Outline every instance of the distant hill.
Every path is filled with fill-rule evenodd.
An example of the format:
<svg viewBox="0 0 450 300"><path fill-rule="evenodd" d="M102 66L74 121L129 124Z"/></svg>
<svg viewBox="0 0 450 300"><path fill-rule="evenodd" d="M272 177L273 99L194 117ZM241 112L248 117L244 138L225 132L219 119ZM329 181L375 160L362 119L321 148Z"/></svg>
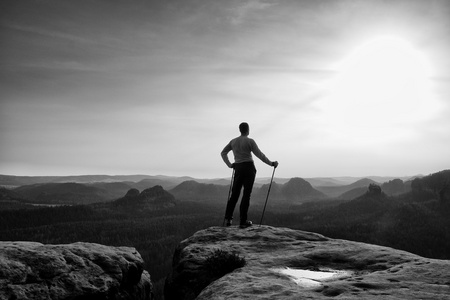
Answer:
<svg viewBox="0 0 450 300"><path fill-rule="evenodd" d="M280 183L273 182L270 191L270 195L269 193L270 200L269 205L279 204L279 202L283 202L283 204L286 204L286 198L285 200L283 193L282 195L282 190L283 184L278 184ZM254 188L252 195L252 203L258 204L264 204L267 197L269 186L269 184L265 184L258 188Z"/></svg>
<svg viewBox="0 0 450 300"><path fill-rule="evenodd" d="M31 203L52 204L86 204L111 200L111 193L101 188L75 183L49 183L45 184L37 184L24 186L14 189L15 192Z"/></svg>
<svg viewBox="0 0 450 300"><path fill-rule="evenodd" d="M149 180L150 184L155 183L160 185L167 189L172 188L185 181L194 180L200 183L223 185L229 185L231 177L225 178L203 179L186 176L145 175L84 175L62 176L24 176L0 175L0 186L9 187L16 187L26 185L49 183L66 183L70 182L88 184L99 182L104 183L119 182L123 182L127 184L131 183L138 183L141 181ZM341 186L348 185L357 181L365 177L316 177L314 178L303 178L307 181L314 187L337 186ZM424 177L420 175L412 177L396 177L368 176L364 178L371 179L378 183L383 183L397 178L405 181L412 180L417 177ZM270 177L258 177L255 181L255 187L259 187L270 182ZM283 178L275 177L273 181L282 184L286 183L292 178ZM144 186L145 189L150 186ZM140 188L143 186L137 186Z"/></svg>
<svg viewBox="0 0 450 300"><path fill-rule="evenodd" d="M228 183L228 186L213 184L200 183L194 180L190 180L182 183L169 191L174 195L177 200L184 201L190 201L216 203L226 203L227 201L230 187ZM312 200L323 199L327 197L324 194L316 190L306 181L300 178L294 178L283 184L279 184L273 181L270 192L270 198L272 201L280 201L282 202L277 204L284 204L301 203ZM263 203L267 196L269 184L265 184L260 187L254 187L252 193L252 203Z"/></svg>
<svg viewBox="0 0 450 300"><path fill-rule="evenodd" d="M178 181L174 182L173 180L169 180L157 178L147 178L132 184L131 186L139 190L143 190L158 185L162 186L165 189L170 189L174 187L179 183Z"/></svg>
<svg viewBox="0 0 450 300"><path fill-rule="evenodd" d="M19 194L12 190L0 187L0 211L12 210L26 208L32 208L32 206L28 205L26 199L23 199L23 196Z"/></svg>
<svg viewBox="0 0 450 300"><path fill-rule="evenodd" d="M166 191L163 187L159 186L154 186L154 187L146 189L141 192L138 190L133 188L128 191L125 196L113 202L112 205L124 208L132 209L136 209L151 210L162 208L172 207L176 205L176 201L174 196L170 193Z"/></svg>
<svg viewBox="0 0 450 300"><path fill-rule="evenodd" d="M363 178L351 184L340 186L316 186L315 188L319 191L332 198L336 198L354 189L365 188L366 188L372 183L376 183L375 181L367 178Z"/></svg>
<svg viewBox="0 0 450 300"><path fill-rule="evenodd" d="M297 177L298 178L293 178L283 185L281 189L281 192L286 199L291 202L305 202L311 200L323 199L327 197L321 192L313 188L311 184L305 180Z"/></svg>
<svg viewBox="0 0 450 300"><path fill-rule="evenodd" d="M260 187L264 185L269 184L271 180L271 177L264 177L262 178L256 178L255 181L255 187ZM284 184L290 180L292 178L284 178L274 177L273 182L279 184Z"/></svg>
<svg viewBox="0 0 450 300"><path fill-rule="evenodd" d="M113 200L117 199L121 197L132 187L133 183L131 182L96 182L91 184L87 184L85 185L90 186L98 188L105 191L106 193L106 200Z"/></svg>
<svg viewBox="0 0 450 300"><path fill-rule="evenodd" d="M186 201L197 201L205 202L203 201L221 202L226 203L229 191L229 185L227 186L212 184L200 183L193 180L188 180L190 181L185 181L175 187L169 191L175 196L177 200Z"/></svg>
<svg viewBox="0 0 450 300"><path fill-rule="evenodd" d="M380 185L381 188L384 193L389 196L394 196L402 194L407 192L411 190L411 182L409 181L405 183L400 179L395 179L384 183ZM338 199L345 199L350 200L356 198L365 194L369 185L375 183L369 179L362 180L350 185L344 187L346 188L355 187L351 189L336 197Z"/></svg>
<svg viewBox="0 0 450 300"><path fill-rule="evenodd" d="M0 186L11 186L16 187L26 185L49 183L80 183L84 184L101 183L114 183L112 182L136 183L143 180L153 180L160 183L169 183L174 186L184 181L194 179L191 177L185 176L181 177L158 175L154 176L148 175L87 175L65 176L22 176L0 175Z"/></svg>
<svg viewBox="0 0 450 300"><path fill-rule="evenodd" d="M304 178L309 182L311 182L314 187L321 186L326 186L331 184L324 184L323 182L331 181L332 185L340 185L342 186L351 184L356 182L362 179L368 179L372 180L378 184L380 184L396 179L400 179L404 181L412 180L415 178L419 178L424 176L422 175L417 175L413 176L364 176L360 177L344 176L340 176L324 178L320 177L312 178Z"/></svg>
<svg viewBox="0 0 450 300"><path fill-rule="evenodd" d="M305 180L309 182L313 187L324 186L340 186L345 185L348 183L332 178L305 178Z"/></svg>
<svg viewBox="0 0 450 300"><path fill-rule="evenodd" d="M423 195L423 194L427 193L432 197L439 199L443 203L450 203L450 170L444 170L439 172L431 174L428 176L421 178L417 178L413 180L411 184L411 188L414 193Z"/></svg>
<svg viewBox="0 0 450 300"><path fill-rule="evenodd" d="M169 191L178 199L182 201L192 201L201 202L210 201L217 203L226 202L231 178L197 179L187 176L180 177L159 175L155 176L141 175L120 175L116 176L102 175L56 176L18 176L0 175L0 186L20 186L14 190L23 199L33 203L50 204L84 204L116 200L123 196L130 188L144 190L158 185ZM390 177L375 177L361 178L353 182L358 177L322 177L304 179L300 178L274 178L270 196L273 201L279 200L281 204L303 203L307 201L329 198L349 200L362 195L370 183L380 183L372 179L384 180ZM404 182L398 178L382 183L382 190L388 195L399 195L411 190L412 180ZM268 185L270 178L256 178L252 196L253 203L259 203L266 199Z"/></svg>
<svg viewBox="0 0 450 300"><path fill-rule="evenodd" d="M328 198L323 193L313 188L310 183L305 180L301 178L293 178L283 184L279 184L273 181L271 188L269 196L271 201L270 200L270 205L274 205L278 206L287 205L298 204L313 200L318 200ZM257 203L265 202L268 192L269 184L265 184L259 188L254 189L253 194L254 201Z"/></svg>
<svg viewBox="0 0 450 300"><path fill-rule="evenodd" d="M366 188L366 190L364 194L350 201L340 204L334 211L342 214L346 214L358 216L360 218L368 214L370 215L375 213L379 210L386 210L393 205L393 201L387 197L386 193L376 193L372 192Z"/></svg>
<svg viewBox="0 0 450 300"><path fill-rule="evenodd" d="M4 188L0 188L0 201L8 201L12 200L19 201L25 201L25 199L23 199L23 196L16 192L12 190Z"/></svg>
<svg viewBox="0 0 450 300"><path fill-rule="evenodd" d="M114 182L129 181L136 182L145 178L150 177L146 175L119 175L115 176L105 175L89 175L67 176L20 176L4 175L0 175L0 186L18 186L38 184L49 183L83 183L106 182Z"/></svg>
<svg viewBox="0 0 450 300"><path fill-rule="evenodd" d="M382 184L382 189L387 195L391 195L391 196L403 194L410 191L411 189L411 181L404 182L403 180L399 179L396 179L389 181Z"/></svg>
<svg viewBox="0 0 450 300"><path fill-rule="evenodd" d="M367 192L367 186L365 187L358 187L345 192L337 197L335 198L339 199L350 200L354 199L363 195Z"/></svg>

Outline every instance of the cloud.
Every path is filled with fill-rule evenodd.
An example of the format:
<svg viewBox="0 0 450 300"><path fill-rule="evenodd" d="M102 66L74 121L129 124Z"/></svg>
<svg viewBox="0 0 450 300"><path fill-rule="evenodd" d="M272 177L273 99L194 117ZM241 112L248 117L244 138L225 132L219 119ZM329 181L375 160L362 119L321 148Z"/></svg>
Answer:
<svg viewBox="0 0 450 300"><path fill-rule="evenodd" d="M248 1L243 1L234 7L231 8L230 22L234 25L239 25L245 22L250 15L257 13L270 7L277 4L273 3L268 3L262 0L246 0Z"/></svg>
<svg viewBox="0 0 450 300"><path fill-rule="evenodd" d="M95 42L90 39L80 36L73 35L66 32L45 29L34 26L29 26L21 24L16 24L9 22L2 22L2 26L3 26L10 30L19 31L30 34L53 38L66 40L70 42L86 44L92 44Z"/></svg>
<svg viewBox="0 0 450 300"><path fill-rule="evenodd" d="M448 59L449 39L444 35L449 21L445 19L448 5L438 1L210 1L63 1L55 0L26 2L8 1L0 24L2 37L0 78L2 147L0 165L19 166L22 158L27 156L26 163L40 172L55 162L70 173L75 164L96 173L120 171L187 175L216 176L228 172L223 166L218 153L227 141L238 134L237 125L242 121L248 121L252 127L252 134L269 158L281 160L281 176L325 176L332 172L337 175L353 175L376 163L379 172L392 163L387 153L391 151L411 153L404 161L413 162L414 143L427 145L430 150L421 147L419 155L430 156L430 152L445 153L448 128L447 105L433 127L426 123L427 131L409 128L418 133L412 140L404 136L396 143L363 148L353 137L351 128L346 134L335 122L343 116L350 121L355 119L350 110L344 112L338 102L328 107L331 119L316 105L328 95L327 82L336 75L335 64L377 31L396 30L432 53L434 62L440 69L440 78L448 78ZM448 96L448 81L442 79L435 88L442 103ZM383 159L373 163L370 154ZM338 140L340 136L350 137L344 141ZM366 119L363 113L356 120Z"/></svg>

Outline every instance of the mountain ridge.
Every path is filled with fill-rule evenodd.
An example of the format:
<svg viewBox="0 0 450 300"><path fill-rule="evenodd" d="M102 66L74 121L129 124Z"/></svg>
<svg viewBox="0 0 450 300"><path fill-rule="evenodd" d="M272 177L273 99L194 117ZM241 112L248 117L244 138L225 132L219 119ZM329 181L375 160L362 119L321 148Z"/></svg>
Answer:
<svg viewBox="0 0 450 300"><path fill-rule="evenodd" d="M208 183L228 185L231 177L219 178L196 178L189 176L148 175L83 175L61 176L21 176L0 174L0 186L11 186L15 187L25 185L48 183L65 183L69 182L80 183L86 183L131 182L135 184L143 180L156 180L160 182L169 182L177 184L189 180L194 180L201 183ZM312 186L323 186L346 185L353 183L361 179L366 178L371 179L379 184L393 179L412 180L418 177L424 177L421 175L415 176L400 176L396 177L390 176L368 176L352 177L348 176L324 177L312 177L314 178L300 177L311 183ZM257 177L254 185L259 186L270 182L270 177ZM274 177L274 182L281 183L285 183L291 179L299 176L288 178Z"/></svg>
<svg viewBox="0 0 450 300"><path fill-rule="evenodd" d="M135 175L138 177L130 177L126 174L125 178L118 176L113 178L140 180L139 181L99 182L80 183L70 182L48 182L22 186L12 189L15 193L7 195L3 192L0 196L2 200L18 201L22 203L30 202L32 204L70 204L88 204L98 202L109 202L120 198L131 188L142 190L158 185L171 192L180 200L197 201L207 201L211 203L222 203L228 196L230 182L225 179L196 180L190 176L176 177L160 175L145 179L141 179L143 175ZM290 202L294 204L302 203L313 200L330 199L337 199L350 200L364 194L369 184L379 184L370 178L362 178L348 185L320 186L314 186L306 179L295 177L288 180L283 178L281 185L275 177L270 197L275 200L281 200L280 204ZM398 195L410 191L413 182L420 182L417 176L414 180L405 182L398 178L381 184L382 190L389 195ZM267 193L268 183L260 185L255 184L253 192L255 204L261 203ZM3 183L13 183L10 176L0 175L0 179L3 178ZM85 177L81 176L82 180L101 179L105 177L89 176ZM445 175L448 170L444 170L424 177ZM58 177L57 181L64 181L64 177ZM15 195L16 199L12 199L10 195ZM329 185L330 178L326 178ZM43 177L37 177L38 181ZM265 182L264 178L259 182ZM49 176L44 180L49 180Z"/></svg>
<svg viewBox="0 0 450 300"><path fill-rule="evenodd" d="M157 186L150 188L146 189L141 192L138 190L133 188L128 191L125 196L112 202L111 204L116 206L137 209L142 209L146 210L150 209L172 207L176 205L176 201L174 196L170 193L165 190L162 186Z"/></svg>

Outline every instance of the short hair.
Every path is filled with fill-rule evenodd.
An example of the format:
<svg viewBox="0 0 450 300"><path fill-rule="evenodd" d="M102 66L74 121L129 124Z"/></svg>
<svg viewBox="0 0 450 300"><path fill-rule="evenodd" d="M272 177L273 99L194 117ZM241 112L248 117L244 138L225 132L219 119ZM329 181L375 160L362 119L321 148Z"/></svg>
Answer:
<svg viewBox="0 0 450 300"><path fill-rule="evenodd" d="M249 131L249 127L248 123L244 122L239 125L239 129L242 134L250 132Z"/></svg>

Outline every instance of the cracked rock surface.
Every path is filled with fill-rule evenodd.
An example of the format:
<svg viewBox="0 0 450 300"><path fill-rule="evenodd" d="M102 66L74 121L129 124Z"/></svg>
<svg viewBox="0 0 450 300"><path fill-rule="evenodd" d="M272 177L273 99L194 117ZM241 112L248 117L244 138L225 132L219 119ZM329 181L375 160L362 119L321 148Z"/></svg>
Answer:
<svg viewBox="0 0 450 300"><path fill-rule="evenodd" d="M255 226L245 229L235 227L213 227L198 232L191 237L181 242L174 255L173 268L166 281L166 300L179 299L217 300L222 299L390 299L450 299L450 261L424 258L407 252L385 247L351 241L328 238L318 234L284 228L278 228L267 226ZM245 257L246 265L216 279L211 277L209 281L205 275L205 260L218 249ZM350 276L339 276L323 281L312 287L299 285L289 276L276 271L282 268L316 271L324 270L347 271ZM202 278L203 282L197 282Z"/></svg>
<svg viewBox="0 0 450 300"><path fill-rule="evenodd" d="M56 245L46 245L35 242L0 242L0 299L126 299L152 299L152 284L148 272L143 269L143 261L140 255L134 248L126 247L113 247L90 243L79 243Z"/></svg>

